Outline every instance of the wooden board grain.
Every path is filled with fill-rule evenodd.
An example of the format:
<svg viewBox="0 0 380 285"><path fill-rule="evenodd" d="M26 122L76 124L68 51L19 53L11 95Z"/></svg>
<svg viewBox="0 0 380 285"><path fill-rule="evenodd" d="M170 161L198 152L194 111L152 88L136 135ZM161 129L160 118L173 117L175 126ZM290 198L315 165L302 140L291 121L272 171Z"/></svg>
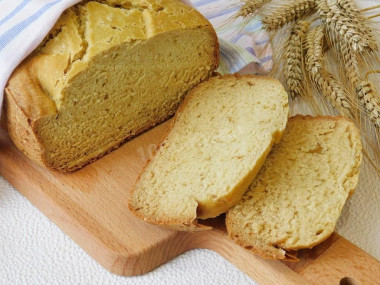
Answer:
<svg viewBox="0 0 380 285"><path fill-rule="evenodd" d="M343 278L350 277L341 282L352 282L356 280L357 284L378 284L380 280L380 262L375 259L343 238L335 234L325 242L312 250L305 250L298 253L301 261L297 263L289 263L277 261L268 261L254 255L250 251L238 246L227 238L223 217L207 221L213 226L213 230L194 233L176 232L147 224L133 216L127 208L127 200L134 181L156 146L162 139L168 124L167 122L125 144L120 148L92 164L74 173L64 174L47 170L33 163L23 156L15 147L4 130L0 130L0 174L6 179L85 250L91 256L106 269L116 274L128 276L144 274L187 250L198 248L204 248L216 251L238 267L260 284L339 284Z"/></svg>

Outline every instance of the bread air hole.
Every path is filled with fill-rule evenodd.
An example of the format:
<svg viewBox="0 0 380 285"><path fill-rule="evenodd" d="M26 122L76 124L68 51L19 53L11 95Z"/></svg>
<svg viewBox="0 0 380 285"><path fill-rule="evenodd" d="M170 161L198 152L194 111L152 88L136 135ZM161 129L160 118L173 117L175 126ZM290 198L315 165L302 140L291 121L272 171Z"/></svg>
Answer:
<svg viewBox="0 0 380 285"><path fill-rule="evenodd" d="M317 236L323 233L324 230L321 229L317 231L316 234Z"/></svg>
<svg viewBox="0 0 380 285"><path fill-rule="evenodd" d="M350 277L345 277L341 279L339 284L342 285L356 285L359 283L356 280Z"/></svg>

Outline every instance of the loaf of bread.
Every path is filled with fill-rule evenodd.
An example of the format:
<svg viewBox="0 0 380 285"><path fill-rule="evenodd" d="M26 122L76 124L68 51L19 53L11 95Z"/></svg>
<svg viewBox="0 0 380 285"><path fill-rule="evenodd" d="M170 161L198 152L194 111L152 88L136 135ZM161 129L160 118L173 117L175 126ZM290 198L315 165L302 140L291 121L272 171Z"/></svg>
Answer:
<svg viewBox="0 0 380 285"><path fill-rule="evenodd" d="M79 168L116 148L124 141L166 119L175 112L188 90L209 77L218 66L218 44L215 32L210 24L201 14L177 0L98 0L96 1L84 1L65 11L53 29L36 51L15 70L6 87L5 110L9 134L17 147L33 160L52 169L63 171L71 171Z"/></svg>
<svg viewBox="0 0 380 285"><path fill-rule="evenodd" d="M225 212L239 201L262 165L273 144L280 140L286 125L288 113L288 97L282 85L275 79L264 77L229 75L215 77L201 84L190 92L176 114L171 130L141 174L135 186L128 206L136 216L148 222L179 230L196 230L205 229L197 220L218 216Z"/></svg>
<svg viewBox="0 0 380 285"><path fill-rule="evenodd" d="M229 236L239 244L268 259L285 259L288 251L312 247L325 240L332 234L346 200L353 192L357 184L360 164L362 158L359 132L353 123L342 117L323 117L298 116L290 118L282 141L272 149L262 168L241 201L228 212L226 218L226 223Z"/></svg>

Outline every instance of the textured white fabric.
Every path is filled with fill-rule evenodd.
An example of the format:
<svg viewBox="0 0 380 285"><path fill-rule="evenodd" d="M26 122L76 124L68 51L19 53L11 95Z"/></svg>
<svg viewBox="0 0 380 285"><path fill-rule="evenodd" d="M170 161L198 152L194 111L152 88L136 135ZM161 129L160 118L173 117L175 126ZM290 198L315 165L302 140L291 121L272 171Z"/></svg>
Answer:
<svg viewBox="0 0 380 285"><path fill-rule="evenodd" d="M0 284L25 284L29 285L58 284L150 284L158 285L163 284L227 284L255 284L250 278L217 254L208 250L195 250L188 252L147 274L136 277L122 277L111 274L100 266L77 245L19 193L8 184L4 179L0 177Z"/></svg>
<svg viewBox="0 0 380 285"><path fill-rule="evenodd" d="M54 24L62 12L67 8L81 0L18 0L14 1L8 0L2 0L0 3L0 107L3 99L3 89L9 77L18 64L30 53L37 47Z"/></svg>

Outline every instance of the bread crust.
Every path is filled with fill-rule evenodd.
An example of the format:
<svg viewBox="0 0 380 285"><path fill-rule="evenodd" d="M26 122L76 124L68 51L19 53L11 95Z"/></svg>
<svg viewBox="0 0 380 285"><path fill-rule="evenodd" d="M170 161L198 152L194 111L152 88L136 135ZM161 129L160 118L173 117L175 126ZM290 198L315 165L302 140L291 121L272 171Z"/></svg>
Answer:
<svg viewBox="0 0 380 285"><path fill-rule="evenodd" d="M134 208L132 201L137 184L148 166L154 159L157 152L165 142L169 134L172 130L178 119L181 113L186 107L192 96L196 95L201 86L199 85L192 89L181 104L166 131L166 133L161 143L156 148L153 154L147 161L140 173L131 191L128 203L128 207L133 214L146 222L159 225L166 228L179 231L193 231L208 230L212 228L211 226L205 225L199 220L203 218L199 210L199 203L194 213L194 217L190 220L172 219L173 218L161 219L143 216L138 210ZM285 130L282 132L276 133L272 140L271 145L267 148L265 152L259 159L258 165L232 190L225 200L221 201L215 202L213 212L207 212L208 217L212 216L215 217L221 213L221 208L225 212L234 205L239 202L247 188L259 171L267 155L274 144L280 141ZM235 73L236 74L217 75L208 80L215 80L219 78L227 79L230 78L247 78L264 79L278 84L278 81L272 77L255 75L242 75Z"/></svg>
<svg viewBox="0 0 380 285"><path fill-rule="evenodd" d="M245 241L244 238L241 238L238 233L233 232L232 228L232 223L231 218L229 212L226 215L226 225L228 233L229 238L235 241L239 245L266 259L272 260L276 260L297 261L295 257L288 253L288 251L295 251L306 248L310 249L321 243L329 238L333 234L333 230L327 234L324 238L314 243L309 244L307 247L300 247L278 248L277 246L265 244L259 245L253 245ZM355 164L348 176L348 178L350 181L351 189L349 189L349 194L348 198L352 195L355 190L358 181L361 162L362 162L362 146L360 143L356 145L355 149L356 157ZM311 116L297 115L290 118L289 117L289 121L310 120L342 121L347 121L352 123L349 119L343 116ZM361 142L360 133L358 129L350 125L350 133L354 136L356 141ZM270 247L278 249L273 251L273 254L268 254Z"/></svg>
<svg viewBox="0 0 380 285"><path fill-rule="evenodd" d="M25 155L38 164L53 170L65 172L75 171L96 160L116 149L126 141L162 122L174 114L168 114L163 118L157 118L152 122L132 135L125 137L123 141L116 143L95 157L90 158L72 167L58 168L49 163L46 157L46 151L37 130L37 127L41 120L49 116L59 115L59 111L54 102L45 91L37 75L37 69L41 73L41 65L46 69L46 74L41 74L48 78L60 64L57 64L60 60L59 56L49 59L50 55L41 55L37 54L28 58L14 71L9 80L5 89L5 110L4 115L10 137L15 144ZM207 28L215 42L215 46L213 58L213 66L217 67L219 64L219 47L216 33L209 21L202 16L198 11L191 9L190 15L184 14L184 22L190 25L180 28L182 30L189 30L199 28ZM154 37L179 28L168 24L165 31L157 31L153 36L146 39L147 42ZM181 8L184 4L176 1L169 1L171 8L176 7ZM194 21L196 21L196 27L194 27ZM179 8L177 13L181 13ZM43 65L40 61L44 61Z"/></svg>

